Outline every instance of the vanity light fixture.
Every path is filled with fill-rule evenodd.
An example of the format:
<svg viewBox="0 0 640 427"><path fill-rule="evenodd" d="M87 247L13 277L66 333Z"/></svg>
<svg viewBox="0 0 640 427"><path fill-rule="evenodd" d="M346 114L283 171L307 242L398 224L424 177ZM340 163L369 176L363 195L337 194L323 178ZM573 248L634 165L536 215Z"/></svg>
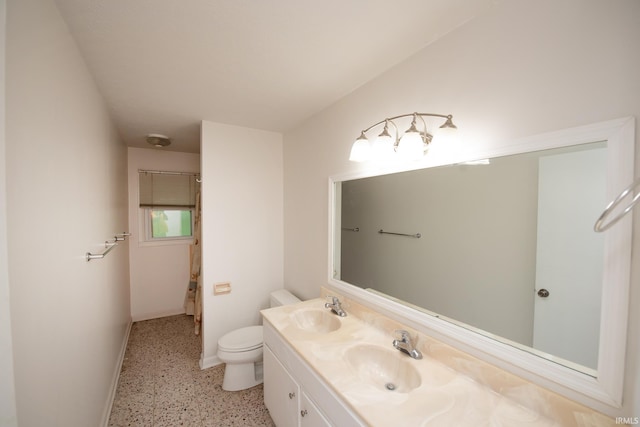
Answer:
<svg viewBox="0 0 640 427"><path fill-rule="evenodd" d="M440 138L446 134L455 132L457 128L452 121L452 115L447 115L415 112L387 118L374 124L363 130L354 143L351 150L349 160L356 162L363 162L371 159L384 160L396 157L409 160L420 160L428 150L428 146L435 137L427 131L427 124L423 117L440 117L447 120L437 129L436 138ZM412 116L411 126L401 135L394 120ZM366 135L366 132L384 123L384 128L372 145ZM389 126L393 127L393 135L389 131Z"/></svg>

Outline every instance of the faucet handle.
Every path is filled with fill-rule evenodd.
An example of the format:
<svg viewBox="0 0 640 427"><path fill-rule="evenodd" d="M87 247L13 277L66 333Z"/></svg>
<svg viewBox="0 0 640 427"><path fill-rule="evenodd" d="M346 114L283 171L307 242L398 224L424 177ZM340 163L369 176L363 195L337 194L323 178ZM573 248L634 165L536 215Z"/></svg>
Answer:
<svg viewBox="0 0 640 427"><path fill-rule="evenodd" d="M405 330L396 330L395 333L397 337L399 334L399 339L393 339L392 345L397 349L415 359L422 359L422 353L416 349L414 345L411 341L411 338L409 332Z"/></svg>
<svg viewBox="0 0 640 427"><path fill-rule="evenodd" d="M345 311L344 311L338 298L339 297L333 296L327 296L327 299L330 298L332 299L332 303L326 302L325 304L325 308L329 308L333 312L341 317L346 317L347 315Z"/></svg>
<svg viewBox="0 0 640 427"><path fill-rule="evenodd" d="M410 341L410 335L408 331L404 330L395 330L394 332L397 337L403 342L405 342L405 343Z"/></svg>
<svg viewBox="0 0 640 427"><path fill-rule="evenodd" d="M340 304L339 298L335 296L326 296L327 299L331 298L332 302L333 305L337 305Z"/></svg>

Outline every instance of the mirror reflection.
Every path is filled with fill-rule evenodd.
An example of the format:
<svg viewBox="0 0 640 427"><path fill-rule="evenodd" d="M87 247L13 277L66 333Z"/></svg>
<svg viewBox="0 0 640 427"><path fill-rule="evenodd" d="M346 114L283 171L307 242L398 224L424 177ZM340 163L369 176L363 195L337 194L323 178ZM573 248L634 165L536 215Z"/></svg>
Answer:
<svg viewBox="0 0 640 427"><path fill-rule="evenodd" d="M597 367L604 246L603 234L593 232L593 223L605 203L607 142L593 143L489 159L485 161L437 167L339 182L336 218L341 222L334 263L335 278L398 300L448 320L588 373L593 373Z"/></svg>

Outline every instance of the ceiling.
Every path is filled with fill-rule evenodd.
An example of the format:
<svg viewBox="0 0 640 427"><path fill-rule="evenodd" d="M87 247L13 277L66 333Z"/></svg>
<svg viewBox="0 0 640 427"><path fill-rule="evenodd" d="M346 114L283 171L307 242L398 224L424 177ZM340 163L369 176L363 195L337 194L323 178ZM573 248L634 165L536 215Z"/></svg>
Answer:
<svg viewBox="0 0 640 427"><path fill-rule="evenodd" d="M494 0L140 0L56 0L62 15L68 24L107 104L122 137L128 146L150 148L144 137L151 132L168 135L173 141L165 150L199 152L199 123L204 120L280 132L290 129L423 48L434 40L471 19L493 4Z"/></svg>

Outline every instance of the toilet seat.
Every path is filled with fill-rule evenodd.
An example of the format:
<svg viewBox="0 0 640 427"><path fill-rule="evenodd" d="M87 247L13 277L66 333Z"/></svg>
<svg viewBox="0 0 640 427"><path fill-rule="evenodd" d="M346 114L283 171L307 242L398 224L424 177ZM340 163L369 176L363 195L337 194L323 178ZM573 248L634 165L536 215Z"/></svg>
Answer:
<svg viewBox="0 0 640 427"><path fill-rule="evenodd" d="M221 337L218 341L218 348L223 351L230 352L244 352L257 349L263 346L263 326L249 326L232 331Z"/></svg>

